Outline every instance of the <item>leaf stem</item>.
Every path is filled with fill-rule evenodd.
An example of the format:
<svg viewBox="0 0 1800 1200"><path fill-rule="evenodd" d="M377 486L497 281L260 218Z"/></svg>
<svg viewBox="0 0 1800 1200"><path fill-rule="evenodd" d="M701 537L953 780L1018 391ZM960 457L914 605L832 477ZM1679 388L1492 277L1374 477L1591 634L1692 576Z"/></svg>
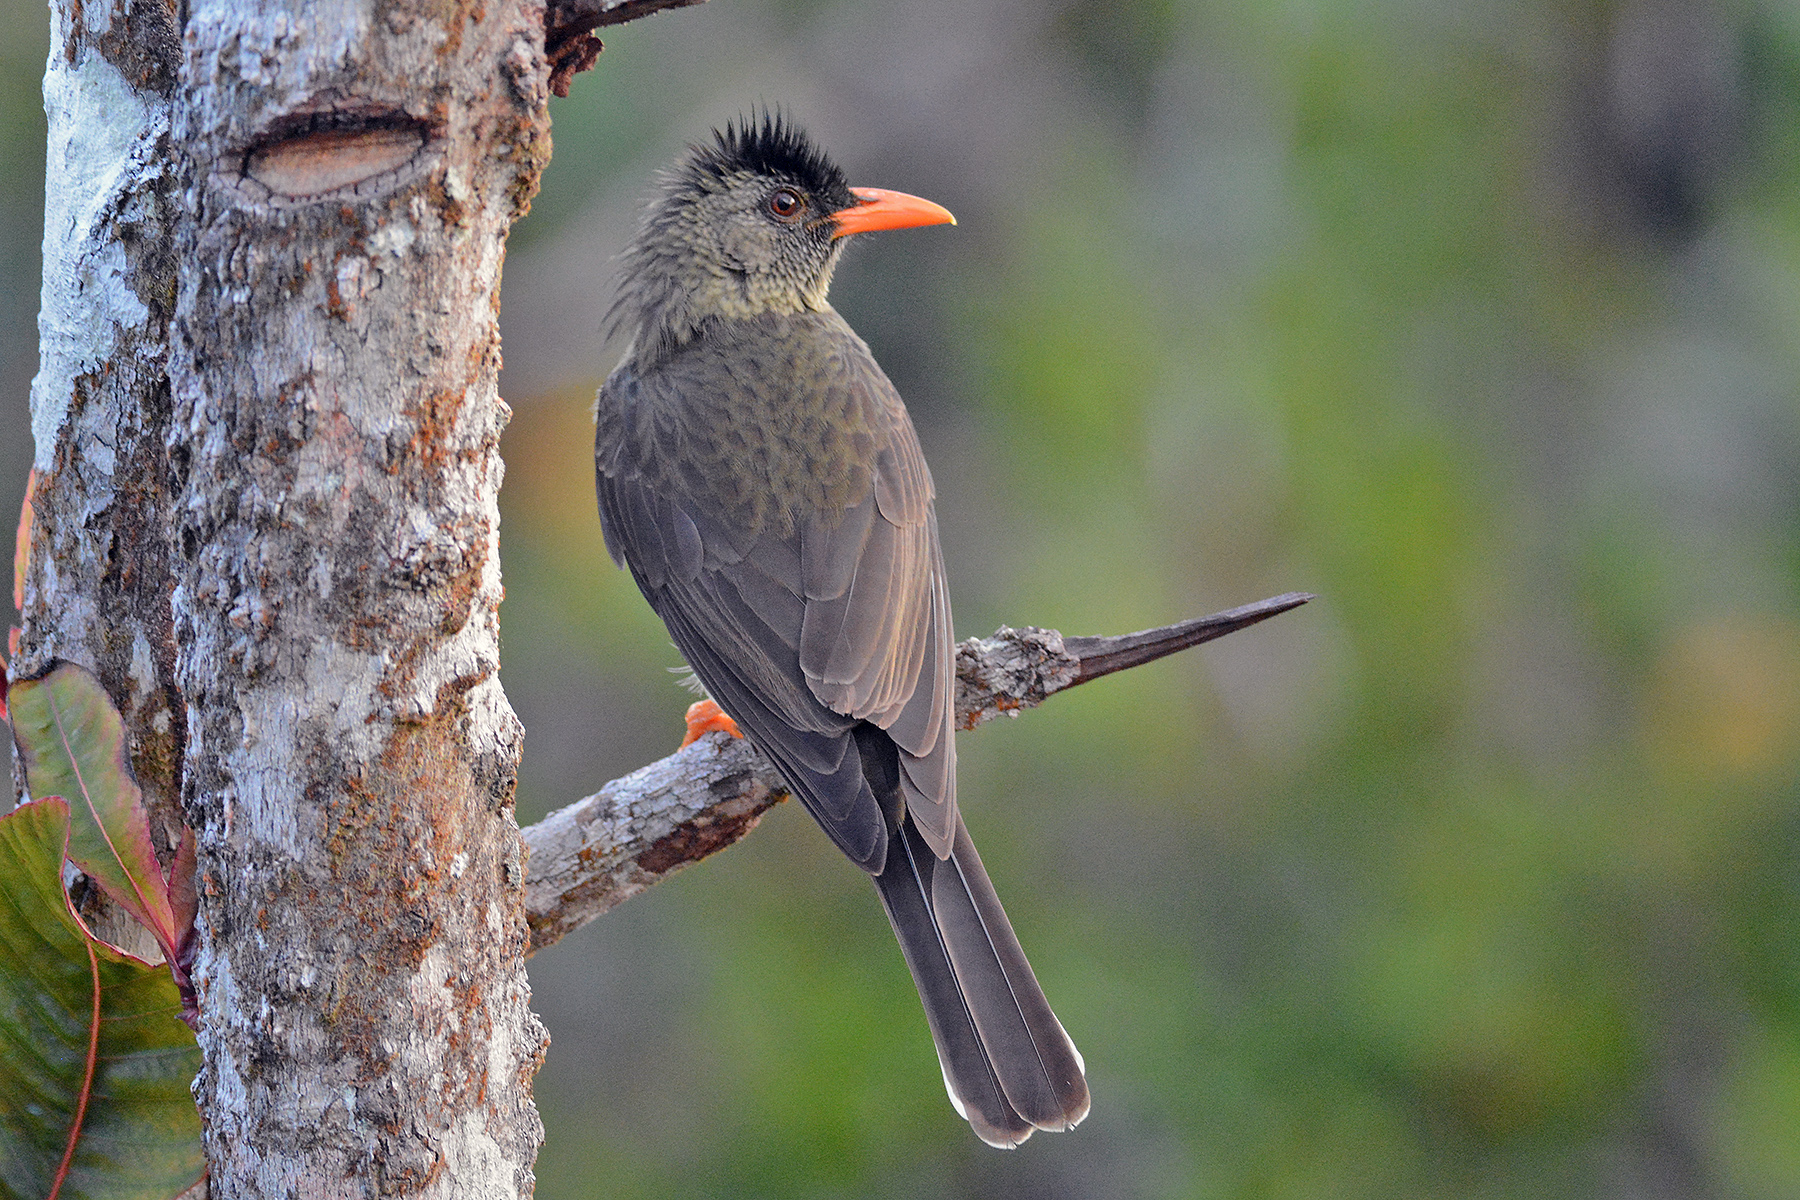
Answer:
<svg viewBox="0 0 1800 1200"><path fill-rule="evenodd" d="M56 1200L69 1172L85 1118L85 1112L91 1092L96 1067L102 1012L102 998L97 956L91 936L84 935L84 945L89 955L92 986L92 1006L88 1046L82 1084L78 1094L77 1107L71 1125L67 1143L47 1200Z"/></svg>

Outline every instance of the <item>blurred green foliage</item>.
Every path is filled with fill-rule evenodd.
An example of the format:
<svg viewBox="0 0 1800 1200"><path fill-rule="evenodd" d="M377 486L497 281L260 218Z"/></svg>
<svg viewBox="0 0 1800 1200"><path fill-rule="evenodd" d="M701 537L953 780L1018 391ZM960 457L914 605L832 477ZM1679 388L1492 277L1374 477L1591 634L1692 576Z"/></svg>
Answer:
<svg viewBox="0 0 1800 1200"><path fill-rule="evenodd" d="M897 236L847 262L834 295L911 399L936 470L961 634L1027 621L1077 632L1118 632L1296 587L1322 593L1315 605L1181 660L1109 680L961 743L967 816L1048 991L1092 1065L1096 1108L1083 1129L998 1156L967 1138L943 1103L922 1022L868 891L795 813L548 954L533 969L556 1043L542 1078L544 1196L1776 1197L1800 1194L1800 552L1800 155L1800 21L1777 5L1205 5L1154 0L998 6L715 2L624 31L554 119L596 157L556 164L522 244L554 247L566 222L616 222L681 143L760 100L790 103L863 181L927 192L959 212L957 230ZM598 568L591 518L567 522L585 482L580 401L611 361L596 348L589 378L518 408L506 533L509 646L594 660L608 688L631 686L629 733L600 732L586 777L527 766L527 803L555 804L667 747L682 699L652 669L677 660L620 575ZM563 607L564 626L521 628L519 605ZM509 656L507 683L532 728L527 679ZM570 564L535 592L538 559Z"/></svg>
<svg viewBox="0 0 1800 1200"><path fill-rule="evenodd" d="M595 157L556 164L521 244L553 248L567 226L635 203L681 143L760 100L787 101L863 181L927 192L959 212L958 230L899 236L848 261L834 296L911 399L936 470L961 634L1006 621L1115 633L1297 587L1323 599L1230 642L1101 683L962 741L964 808L1042 979L1091 1065L1096 1108L1083 1129L998 1156L968 1139L943 1102L922 1021L867 890L795 813L541 958L533 972L556 1043L540 1086L549 1133L539 1172L544 1196L1779 1197L1800 1194L1800 354L1800 20L1774 4L1206 5L1153 0L998 6L720 1L625 30L554 118ZM623 577L598 564L585 496L582 401L613 353L596 348L589 378L517 405L506 528L509 649L594 663L628 732L598 732L586 776L526 765L527 804L557 804L667 747L682 700L653 670L677 661ZM532 729L530 679L509 656L507 683ZM521 627L521 604L565 623Z"/></svg>

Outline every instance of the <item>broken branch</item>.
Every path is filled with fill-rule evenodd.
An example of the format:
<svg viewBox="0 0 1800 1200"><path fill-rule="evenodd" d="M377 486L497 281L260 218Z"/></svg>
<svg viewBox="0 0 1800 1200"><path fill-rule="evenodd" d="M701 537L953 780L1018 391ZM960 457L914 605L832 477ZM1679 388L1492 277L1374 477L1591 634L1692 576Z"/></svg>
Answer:
<svg viewBox="0 0 1800 1200"><path fill-rule="evenodd" d="M551 68L549 84L554 95L566 98L574 75L591 68L605 46L592 32L598 28L626 23L666 9L696 5L704 0L550 0L545 9L545 49Z"/></svg>

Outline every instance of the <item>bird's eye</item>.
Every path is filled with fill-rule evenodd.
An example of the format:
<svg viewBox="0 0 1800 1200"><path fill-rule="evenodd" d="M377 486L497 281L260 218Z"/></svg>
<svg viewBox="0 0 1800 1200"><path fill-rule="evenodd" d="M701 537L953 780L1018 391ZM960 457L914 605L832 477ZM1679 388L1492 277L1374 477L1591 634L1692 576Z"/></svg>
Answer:
<svg viewBox="0 0 1800 1200"><path fill-rule="evenodd" d="M767 201L768 210L774 215L781 218L790 218L799 213L804 206L804 202L798 193L791 189L783 188L774 192Z"/></svg>

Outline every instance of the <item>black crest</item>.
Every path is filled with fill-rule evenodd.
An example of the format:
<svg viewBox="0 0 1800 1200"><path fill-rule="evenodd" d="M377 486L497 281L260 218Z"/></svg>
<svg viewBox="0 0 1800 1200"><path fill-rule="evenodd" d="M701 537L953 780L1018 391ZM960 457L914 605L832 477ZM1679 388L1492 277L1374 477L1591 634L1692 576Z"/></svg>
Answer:
<svg viewBox="0 0 1800 1200"><path fill-rule="evenodd" d="M685 173L690 184L705 189L709 183L747 172L790 182L834 209L856 203L843 172L800 128L780 112L765 112L744 117L715 132L713 144L694 146Z"/></svg>

